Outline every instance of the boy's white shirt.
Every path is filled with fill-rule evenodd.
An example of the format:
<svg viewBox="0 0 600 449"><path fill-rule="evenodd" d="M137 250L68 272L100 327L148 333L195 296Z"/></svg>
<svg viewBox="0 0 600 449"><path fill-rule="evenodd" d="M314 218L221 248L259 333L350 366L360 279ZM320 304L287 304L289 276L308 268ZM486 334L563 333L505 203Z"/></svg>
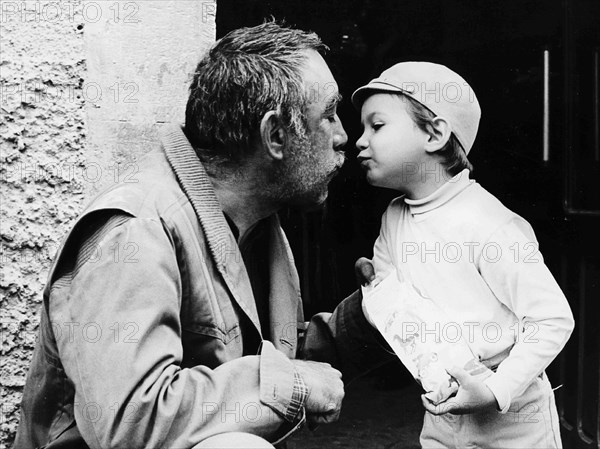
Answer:
<svg viewBox="0 0 600 449"><path fill-rule="evenodd" d="M506 412L511 404L550 363L563 348L571 333L574 325L571 309L563 293L543 261L533 230L525 220L502 205L497 199L469 177L469 170L464 170L428 197L420 200L397 198L390 203L382 219L381 233L375 243L373 261L377 279L383 279L393 270L397 270L401 279L411 283L420 294L433 300L461 329L473 353L482 360L489 360L511 351L494 374L484 381L494 394L502 412ZM443 339L445 330L441 328L428 331L439 332ZM457 328L453 324L453 337Z"/></svg>

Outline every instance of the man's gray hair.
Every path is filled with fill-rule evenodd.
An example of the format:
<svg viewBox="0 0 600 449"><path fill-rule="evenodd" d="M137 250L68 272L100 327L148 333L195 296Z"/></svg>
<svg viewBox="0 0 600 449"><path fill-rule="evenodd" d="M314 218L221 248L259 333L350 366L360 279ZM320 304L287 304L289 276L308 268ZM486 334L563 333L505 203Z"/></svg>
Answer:
<svg viewBox="0 0 600 449"><path fill-rule="evenodd" d="M263 115L272 109L278 112L284 125L294 134L306 130L304 113L308 95L301 74L302 65L306 58L305 50L324 52L327 48L315 33L289 28L270 21L254 27L237 29L218 40L198 64L191 85L186 111L185 133L202 160L211 165L238 165L251 150L253 137L257 136Z"/></svg>

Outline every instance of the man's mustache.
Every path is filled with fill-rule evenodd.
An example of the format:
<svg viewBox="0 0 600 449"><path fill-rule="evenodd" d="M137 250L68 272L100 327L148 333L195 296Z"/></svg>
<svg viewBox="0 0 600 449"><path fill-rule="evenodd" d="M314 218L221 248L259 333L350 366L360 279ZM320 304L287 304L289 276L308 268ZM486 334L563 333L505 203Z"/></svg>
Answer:
<svg viewBox="0 0 600 449"><path fill-rule="evenodd" d="M335 170L339 170L345 163L348 159L346 154L344 150L341 148L335 150L336 159L335 164Z"/></svg>

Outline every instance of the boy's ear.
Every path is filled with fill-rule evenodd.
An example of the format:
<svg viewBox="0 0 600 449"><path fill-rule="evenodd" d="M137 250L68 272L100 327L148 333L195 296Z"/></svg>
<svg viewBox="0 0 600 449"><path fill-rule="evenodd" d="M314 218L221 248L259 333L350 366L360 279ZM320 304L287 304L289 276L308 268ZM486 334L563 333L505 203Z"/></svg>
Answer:
<svg viewBox="0 0 600 449"><path fill-rule="evenodd" d="M263 148L266 150L268 156L276 160L282 160L284 156L284 149L287 143L287 134L281 123L280 115L275 111L268 111L263 117L260 124L260 135Z"/></svg>
<svg viewBox="0 0 600 449"><path fill-rule="evenodd" d="M444 147L450 138L452 132L451 127L447 120L438 116L433 119L431 123L427 127L429 136L425 146L425 150L430 153L440 150Z"/></svg>

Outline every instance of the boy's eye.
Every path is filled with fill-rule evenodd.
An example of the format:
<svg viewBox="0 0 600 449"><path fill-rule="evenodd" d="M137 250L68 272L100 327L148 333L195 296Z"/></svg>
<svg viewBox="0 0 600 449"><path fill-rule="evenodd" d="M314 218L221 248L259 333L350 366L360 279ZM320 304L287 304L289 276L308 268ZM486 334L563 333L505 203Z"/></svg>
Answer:
<svg viewBox="0 0 600 449"><path fill-rule="evenodd" d="M375 130L377 130L381 128L384 124L380 122L375 122L377 123L374 123L370 126Z"/></svg>

